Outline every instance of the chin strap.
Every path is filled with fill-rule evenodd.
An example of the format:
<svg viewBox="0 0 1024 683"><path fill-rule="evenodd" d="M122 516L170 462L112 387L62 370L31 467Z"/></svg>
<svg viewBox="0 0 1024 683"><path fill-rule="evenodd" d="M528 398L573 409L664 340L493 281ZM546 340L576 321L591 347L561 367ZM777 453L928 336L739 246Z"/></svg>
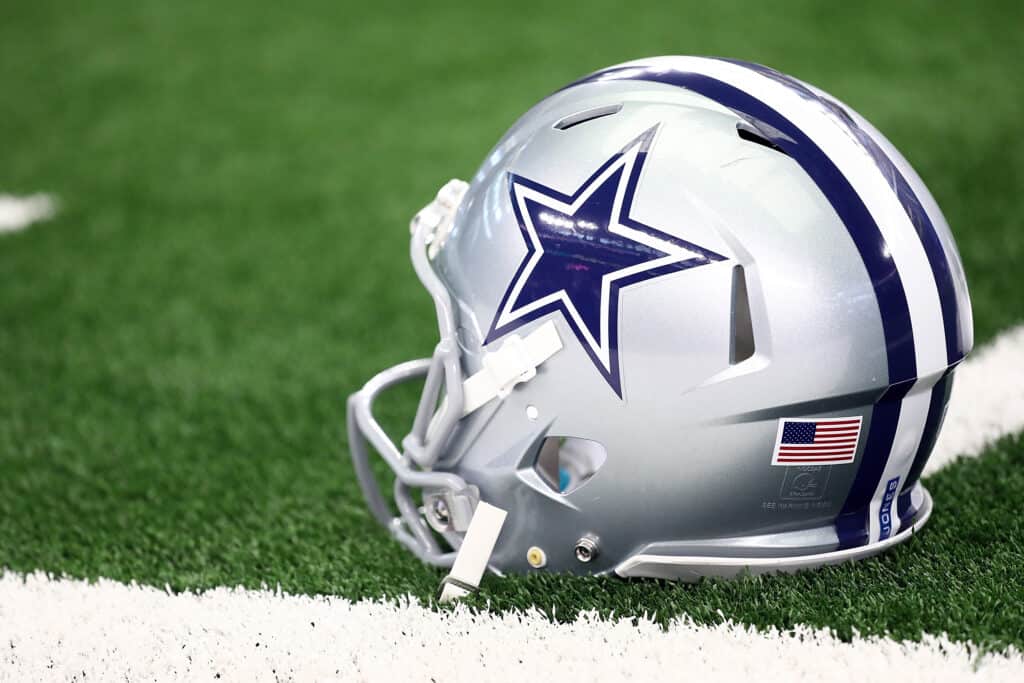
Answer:
<svg viewBox="0 0 1024 683"><path fill-rule="evenodd" d="M467 415L493 399L506 397L517 384L528 381L536 376L538 367L561 349L563 345L554 322L549 320L524 338L517 335L509 336L497 350L485 354L482 360L483 368L463 382L463 416ZM450 602L476 591L487 566L507 514L505 510L479 500L476 506L450 572L441 582L438 593L439 603Z"/></svg>
<svg viewBox="0 0 1024 683"><path fill-rule="evenodd" d="M506 511L481 501L477 505L450 572L441 582L438 593L439 602L444 603L456 600L475 591L478 587L506 517Z"/></svg>
<svg viewBox="0 0 1024 683"><path fill-rule="evenodd" d="M550 319L523 338L513 334L507 338L497 350L485 354L482 360L483 368L463 382L463 416L468 415L492 399L506 397L515 385L533 379L539 366L562 348L562 342L554 322Z"/></svg>

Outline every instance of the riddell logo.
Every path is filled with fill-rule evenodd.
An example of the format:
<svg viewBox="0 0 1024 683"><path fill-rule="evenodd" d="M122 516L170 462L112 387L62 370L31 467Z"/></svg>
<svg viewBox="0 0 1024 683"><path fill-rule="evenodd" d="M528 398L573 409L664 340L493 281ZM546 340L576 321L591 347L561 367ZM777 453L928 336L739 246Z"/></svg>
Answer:
<svg viewBox="0 0 1024 683"><path fill-rule="evenodd" d="M824 466L817 465L815 466L804 466L788 467L780 493L780 500L789 501L814 501L821 500L825 493L831 469Z"/></svg>

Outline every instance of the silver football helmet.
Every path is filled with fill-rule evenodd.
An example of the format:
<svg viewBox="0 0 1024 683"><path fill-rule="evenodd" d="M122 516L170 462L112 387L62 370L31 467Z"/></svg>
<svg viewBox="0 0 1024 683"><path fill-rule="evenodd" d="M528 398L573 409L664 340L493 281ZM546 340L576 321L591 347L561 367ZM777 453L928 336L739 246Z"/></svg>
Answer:
<svg viewBox="0 0 1024 683"><path fill-rule="evenodd" d="M452 180L412 222L411 261L436 305L441 337L432 357L385 369L348 400L348 429L355 470L373 515L420 559L451 568L446 598L475 588L483 571L599 573L683 579L808 568L872 555L909 538L929 518L932 502L919 478L942 423L955 368L973 345L971 308L961 262L947 222L920 178L890 142L852 109L812 86L763 66L713 58L661 57L610 67L574 82L536 105L499 141L469 184ZM395 383L424 378L425 386L411 432L396 446L373 418L373 398ZM393 470L396 514L381 492L369 463L371 445Z"/></svg>

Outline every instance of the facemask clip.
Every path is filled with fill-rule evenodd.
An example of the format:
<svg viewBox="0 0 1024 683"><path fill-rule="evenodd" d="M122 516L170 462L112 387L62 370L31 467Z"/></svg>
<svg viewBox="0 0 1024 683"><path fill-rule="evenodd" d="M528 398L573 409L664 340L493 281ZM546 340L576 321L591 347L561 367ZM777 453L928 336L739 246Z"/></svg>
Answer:
<svg viewBox="0 0 1024 683"><path fill-rule="evenodd" d="M422 226L424 242L427 246L427 255L432 261L444 245L451 231L457 209L469 187L466 182L458 179L452 179L439 190L434 200L415 215L410 224L410 233L415 234Z"/></svg>

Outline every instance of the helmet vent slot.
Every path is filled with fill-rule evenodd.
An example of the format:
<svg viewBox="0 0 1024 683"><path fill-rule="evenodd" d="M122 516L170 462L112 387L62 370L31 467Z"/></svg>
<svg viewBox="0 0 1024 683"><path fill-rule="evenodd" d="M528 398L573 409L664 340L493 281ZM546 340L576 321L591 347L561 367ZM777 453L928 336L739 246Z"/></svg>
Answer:
<svg viewBox="0 0 1024 683"><path fill-rule="evenodd" d="M749 299L744 269L738 265L733 268L732 297L732 307L730 357L730 364L737 364L751 357L755 353L755 348Z"/></svg>
<svg viewBox="0 0 1024 683"><path fill-rule="evenodd" d="M787 154L784 150L765 136L753 126L745 122L739 122L737 125L737 134L742 139L768 148L783 154Z"/></svg>
<svg viewBox="0 0 1024 683"><path fill-rule="evenodd" d="M598 442L582 438L550 436L543 440L534 465L535 470L543 482L555 492L566 495L580 487L596 473L605 462L607 455L604 447Z"/></svg>
<svg viewBox="0 0 1024 683"><path fill-rule="evenodd" d="M589 109L567 116L563 118L553 125L555 129L564 130L600 118L617 114L622 108L622 104L607 105Z"/></svg>

